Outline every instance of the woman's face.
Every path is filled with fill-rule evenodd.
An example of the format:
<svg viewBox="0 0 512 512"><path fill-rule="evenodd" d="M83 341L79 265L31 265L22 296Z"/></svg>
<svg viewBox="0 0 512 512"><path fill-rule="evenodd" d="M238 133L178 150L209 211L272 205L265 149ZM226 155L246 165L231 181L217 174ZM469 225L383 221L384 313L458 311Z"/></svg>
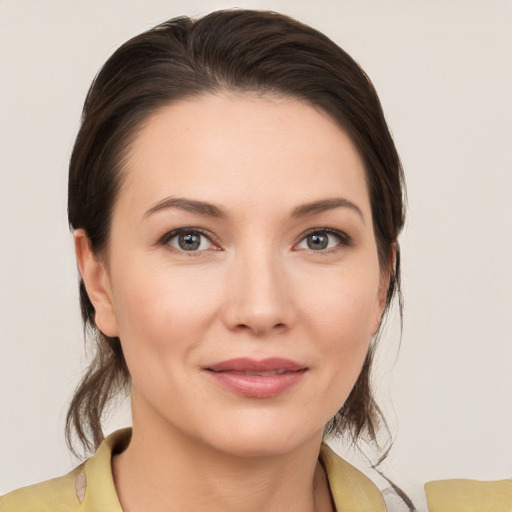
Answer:
<svg viewBox="0 0 512 512"><path fill-rule="evenodd" d="M381 277L363 164L349 137L327 116L306 103L290 99L223 94L202 96L162 108L141 128L126 159L122 188L113 212L109 249L97 273L104 293L90 293L96 307L96 323L106 335L119 336L132 379L133 426L140 431L167 431L225 452L249 455L281 453L313 439L320 440L324 425L344 403L359 374L371 338L378 327L385 300L387 281Z"/></svg>

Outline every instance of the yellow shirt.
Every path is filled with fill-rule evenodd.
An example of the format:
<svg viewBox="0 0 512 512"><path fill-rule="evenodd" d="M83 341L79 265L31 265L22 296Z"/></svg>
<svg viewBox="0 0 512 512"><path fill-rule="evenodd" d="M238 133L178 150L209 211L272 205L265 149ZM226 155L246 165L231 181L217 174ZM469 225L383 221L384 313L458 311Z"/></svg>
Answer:
<svg viewBox="0 0 512 512"><path fill-rule="evenodd" d="M111 468L112 453L121 451L129 441L131 429L123 429L109 436L100 446L95 455L66 475L31 486L19 489L8 494L0 499L0 512L122 512L115 488ZM432 482L426 485L429 512L512 512L512 479L498 482L480 482L457 480L456 481ZM386 507L384 501L378 489L369 478L338 456L326 445L321 445L320 460L325 468L337 512L386 512Z"/></svg>

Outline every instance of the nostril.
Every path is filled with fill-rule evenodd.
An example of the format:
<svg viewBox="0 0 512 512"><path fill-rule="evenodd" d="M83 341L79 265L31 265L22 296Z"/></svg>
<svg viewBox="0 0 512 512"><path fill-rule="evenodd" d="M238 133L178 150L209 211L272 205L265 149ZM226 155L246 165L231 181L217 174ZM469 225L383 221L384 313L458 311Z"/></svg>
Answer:
<svg viewBox="0 0 512 512"><path fill-rule="evenodd" d="M249 322L247 323L239 323L233 327L234 329L240 332L246 331L250 331L255 333L255 334L259 335L273 331L283 331L287 329L286 323L277 323L273 325L270 321L269 323L263 322Z"/></svg>

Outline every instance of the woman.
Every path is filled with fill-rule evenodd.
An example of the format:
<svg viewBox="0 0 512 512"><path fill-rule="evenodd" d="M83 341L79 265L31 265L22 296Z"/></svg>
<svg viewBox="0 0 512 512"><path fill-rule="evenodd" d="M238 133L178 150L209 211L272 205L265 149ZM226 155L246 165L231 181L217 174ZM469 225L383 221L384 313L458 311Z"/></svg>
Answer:
<svg viewBox="0 0 512 512"><path fill-rule="evenodd" d="M96 356L74 396L68 415L68 440L74 428L83 446L97 454L66 476L12 493L0 500L0 510L125 510L236 510L297 511L386 510L378 488L321 442L326 434L376 439L380 416L369 385L373 346L384 314L400 288L399 234L403 225L402 168L374 89L361 68L342 50L319 32L276 13L224 10L195 21L185 18L174 19L127 42L108 60L90 89L70 164L68 207L80 273L81 305L87 331L96 343ZM111 400L125 388L131 393L133 428L104 438L100 418Z"/></svg>

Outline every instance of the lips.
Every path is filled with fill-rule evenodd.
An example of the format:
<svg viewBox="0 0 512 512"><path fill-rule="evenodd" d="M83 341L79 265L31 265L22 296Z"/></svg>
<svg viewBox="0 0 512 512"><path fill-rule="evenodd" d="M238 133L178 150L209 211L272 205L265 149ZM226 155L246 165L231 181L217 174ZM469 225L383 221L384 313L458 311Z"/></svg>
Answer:
<svg viewBox="0 0 512 512"><path fill-rule="evenodd" d="M307 367L289 359L277 358L269 358L262 360L258 360L246 358L237 358L213 364L204 369L214 381L225 389L242 396L256 398L269 398L274 397L286 391L300 382L307 371Z"/></svg>

